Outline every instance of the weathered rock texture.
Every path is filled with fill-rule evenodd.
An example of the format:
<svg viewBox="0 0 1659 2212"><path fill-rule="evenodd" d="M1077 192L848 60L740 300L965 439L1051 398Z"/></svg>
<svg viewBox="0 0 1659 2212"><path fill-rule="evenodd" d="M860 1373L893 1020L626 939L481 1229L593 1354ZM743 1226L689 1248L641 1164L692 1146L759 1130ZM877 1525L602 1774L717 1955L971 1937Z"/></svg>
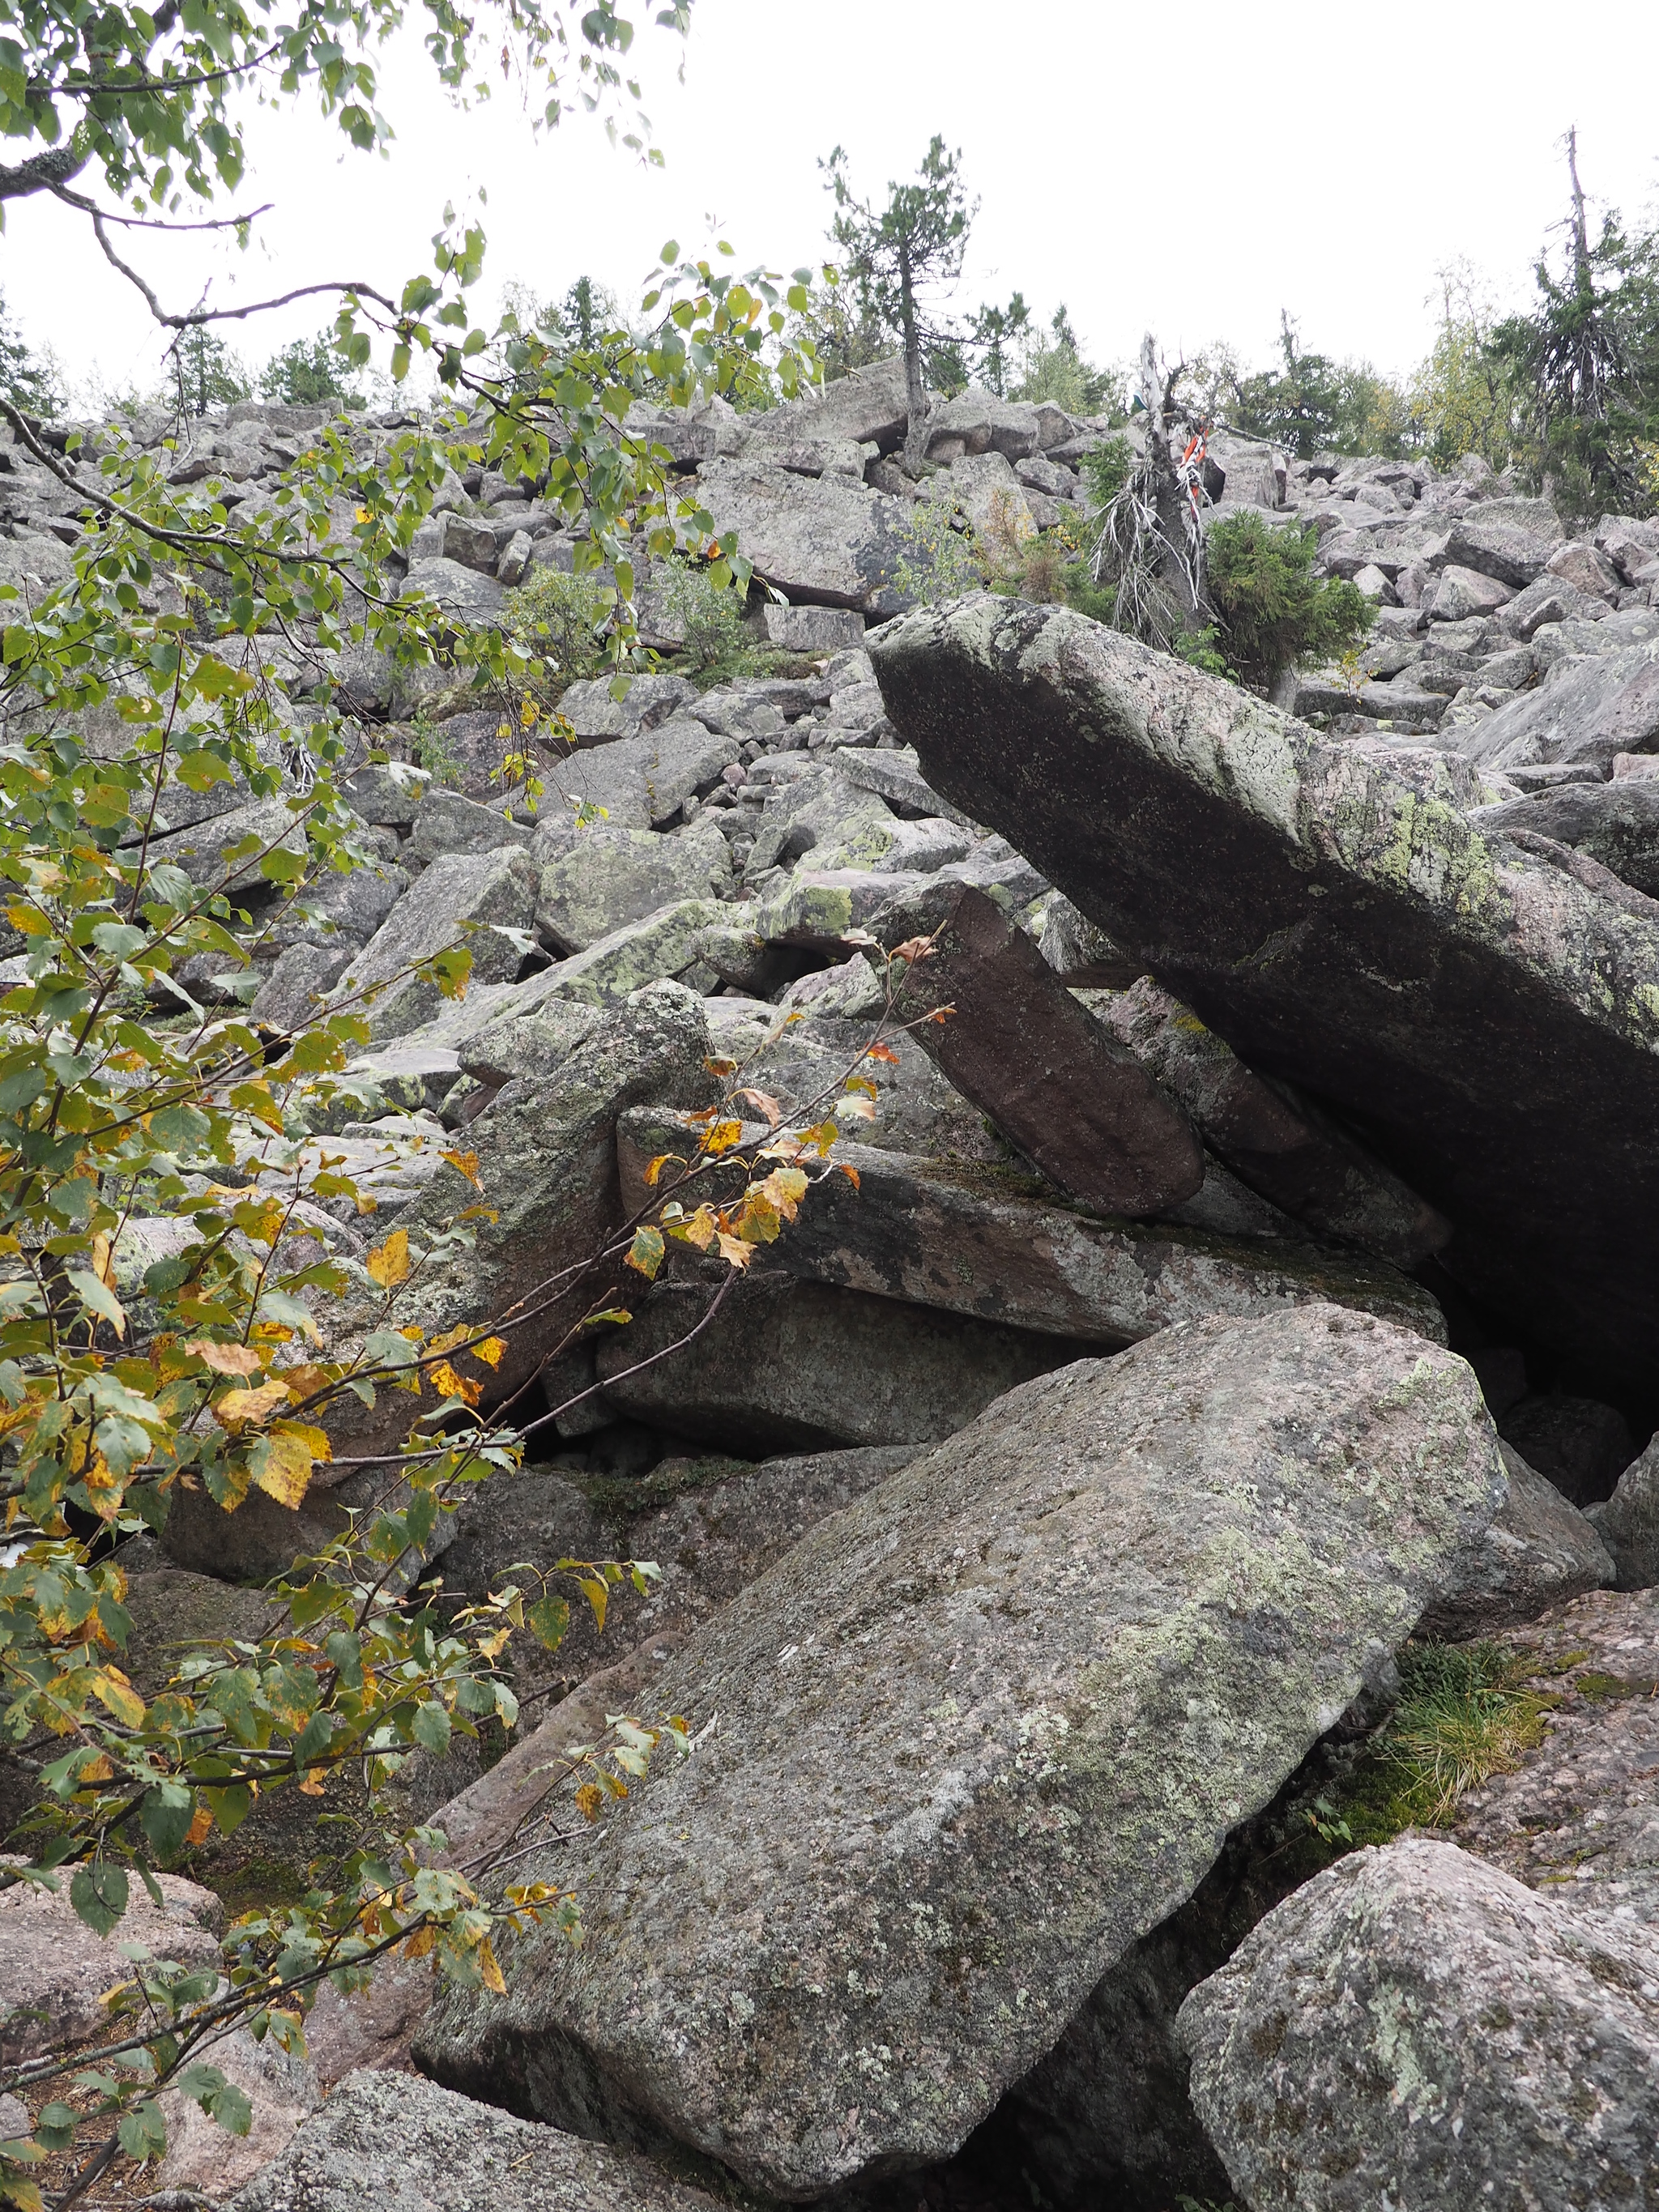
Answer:
<svg viewBox="0 0 1659 2212"><path fill-rule="evenodd" d="M234 2212L465 2212L510 2205L529 2212L714 2212L715 2200L634 2158L503 2113L404 2074L360 2073L349 2075L276 2160L234 2199Z"/></svg>
<svg viewBox="0 0 1659 2212"><path fill-rule="evenodd" d="M156 1876L164 1905L159 1911L135 1878L127 1911L110 1938L100 1937L74 1912L68 1891L71 1869L64 1868L58 1893L20 1885L0 1890L0 2063L11 2064L36 2053L72 2044L94 2033L108 2017L100 2003L104 1994L129 1976L129 1965L118 1945L143 1943L152 1957L196 1968L216 1961L225 1914L218 1899L199 1884L167 1874Z"/></svg>
<svg viewBox="0 0 1659 2212"><path fill-rule="evenodd" d="M1553 860L1480 832L1370 755L1327 744L1275 710L1068 612L983 597L912 614L872 645L889 711L933 782L965 811L1000 829L1076 903L1254 1065L1324 1095L1375 1133L1386 1157L1457 1226L1444 1264L1547 1342L1625 1377L1649 1377L1659 1334L1659 1286L1650 1264L1659 1208L1659 908L1608 879L1594 889Z"/></svg>
<svg viewBox="0 0 1659 2212"><path fill-rule="evenodd" d="M1254 1929L1231 1961L1186 2000L1177 2026L1192 2054L1192 2097L1251 2212L1443 2211L1454 2206L1612 2208L1659 2202L1659 1936L1544 1897L1449 1844L1407 1838L1341 1860L1285 1902Z"/></svg>
<svg viewBox="0 0 1659 2212"><path fill-rule="evenodd" d="M1413 1624L1460 1549L1502 1501L1502 1465L1472 1376L1460 1361L1385 1323L1318 1306L1243 1325L1200 1322L1015 1390L969 1429L819 1528L663 1671L659 1697L713 1731L557 1865L580 1900L589 1937L582 1951L532 1936L516 1947L507 1996L446 2002L416 2051L431 2073L593 2132L679 2137L773 2194L805 2199L869 2168L926 2162L950 2152L1045 2049L1123 1949L1188 1896L1231 1827L1266 1802Z"/></svg>

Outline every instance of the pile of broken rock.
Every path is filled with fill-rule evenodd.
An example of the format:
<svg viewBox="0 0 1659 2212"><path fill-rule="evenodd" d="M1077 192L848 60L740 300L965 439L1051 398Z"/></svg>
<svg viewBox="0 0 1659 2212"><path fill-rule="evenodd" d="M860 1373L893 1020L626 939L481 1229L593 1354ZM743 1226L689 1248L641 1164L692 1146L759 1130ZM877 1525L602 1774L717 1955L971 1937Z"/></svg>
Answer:
<svg viewBox="0 0 1659 2212"><path fill-rule="evenodd" d="M1659 727L1643 538L1605 524L1593 544L1468 477L1223 457L1261 511L1322 516L1322 553L1389 611L1363 702L1303 690L1320 728L1060 610L987 595L892 615L858 562L834 516L908 497L877 473L893 426L858 389L754 426L698 417L680 457L791 600L774 628L820 653L815 673L698 690L673 673L566 694L579 744L555 781L607 812L585 830L552 793L532 819L471 789L366 767L352 793L381 862L339 882L331 921L279 932L254 1012L275 1029L477 923L475 983L458 1005L405 982L379 998L359 1073L385 1109L325 1133L396 1222L435 1224L473 1195L440 1155L461 1126L498 1218L430 1281L431 1322L494 1310L623 1216L649 1159L716 1096L711 1057L786 1100L832 1086L871 1031L889 949L925 933L938 949L908 971L909 1011L954 1010L902 1036L832 1178L687 1353L633 1372L678 1332L689 1286L669 1277L554 1388L592 1388L540 1463L479 1493L440 1562L447 1588L480 1595L518 1559L654 1558L662 1580L520 1674L521 1732L489 1770L422 1758L410 1797L469 1862L520 1823L549 1757L624 1709L688 1715L697 1744L583 1835L520 1863L576 1891L586 1942L532 1933L504 1960L508 1993L434 1993L416 1972L319 2021L308 2066L242 2057L273 2120L230 2161L185 2130L161 2178L263 2212L533 2201L707 2212L715 2202L1170 2210L1178 2196L1303 2212L1659 2202L1659 1446L1640 1450L1659 1413L1659 815L1641 804ZM1404 1644L1491 1637L1550 1695L1539 1742L1458 1807L1452 1827L1343 1856L1297 1887L1285 1849L1332 1755L1387 1714ZM355 1502L351 1475L293 1514L257 1494L233 1517L191 1499L131 1556L137 1649L190 1625L248 1634L258 1591ZM1059 501L1088 428L971 399L935 419L939 471ZM0 1948L1 2034L100 1988L101 1962L43 1929ZM230 813L176 823L168 851L204 868L248 826ZM216 1923L212 1895L173 1881L164 1901L193 1943ZM253 1821L258 1849L303 1858L314 1838ZM504 1395L536 1375L533 1343L502 1365Z"/></svg>

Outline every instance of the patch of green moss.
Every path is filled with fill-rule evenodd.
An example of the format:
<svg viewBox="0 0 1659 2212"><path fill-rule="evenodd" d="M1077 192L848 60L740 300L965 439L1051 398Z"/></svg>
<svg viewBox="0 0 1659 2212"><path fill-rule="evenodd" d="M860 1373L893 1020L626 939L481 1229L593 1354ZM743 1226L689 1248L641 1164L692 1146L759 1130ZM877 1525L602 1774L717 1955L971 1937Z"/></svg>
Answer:
<svg viewBox="0 0 1659 2212"><path fill-rule="evenodd" d="M669 1458L649 1474L639 1476L571 1476L572 1480L601 1516L624 1522L663 1508L690 1491L710 1486L749 1471L753 1462L719 1455L694 1459Z"/></svg>

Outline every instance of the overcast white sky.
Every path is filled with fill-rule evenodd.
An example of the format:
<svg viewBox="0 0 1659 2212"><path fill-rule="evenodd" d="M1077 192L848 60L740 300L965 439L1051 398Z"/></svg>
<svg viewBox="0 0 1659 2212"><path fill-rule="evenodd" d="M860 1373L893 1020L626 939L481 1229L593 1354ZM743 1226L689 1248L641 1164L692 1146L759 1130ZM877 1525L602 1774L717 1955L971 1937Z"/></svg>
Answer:
<svg viewBox="0 0 1659 2212"><path fill-rule="evenodd" d="M644 171L580 119L538 141L511 93L461 115L428 84L412 30L386 59L382 105L399 134L389 162L337 150L336 136L304 115L258 119L247 204L276 202L246 256L207 244L135 246L172 305L190 305L210 275L217 305L334 275L396 289L425 258L445 203L488 192L486 301L509 276L550 294L588 270L631 301L666 236L690 248L713 216L742 260L788 266L823 256L826 207L817 158L844 142L857 183L872 191L912 171L933 131L962 147L970 191L981 199L962 305L1019 289L1045 317L1060 298L1097 359L1127 356L1150 325L1170 351L1225 336L1253 362L1269 354L1282 304L1300 319L1304 343L1403 371L1427 348L1436 267L1463 255L1510 297L1523 295L1531 258L1565 198L1561 134L1577 123L1584 185L1598 202L1652 216L1659 181L1658 17L1651 0L1602 0L1591 18L1486 0L1387 10L1297 0L1117 9L1080 0L1028 8L981 0L696 0L681 87L672 35L642 29L635 50L666 169ZM155 382L161 347L140 304L103 264L76 217L40 199L10 205L0 251L0 283L25 331L82 380L95 368L110 390ZM254 361L326 319L315 304L228 335Z"/></svg>

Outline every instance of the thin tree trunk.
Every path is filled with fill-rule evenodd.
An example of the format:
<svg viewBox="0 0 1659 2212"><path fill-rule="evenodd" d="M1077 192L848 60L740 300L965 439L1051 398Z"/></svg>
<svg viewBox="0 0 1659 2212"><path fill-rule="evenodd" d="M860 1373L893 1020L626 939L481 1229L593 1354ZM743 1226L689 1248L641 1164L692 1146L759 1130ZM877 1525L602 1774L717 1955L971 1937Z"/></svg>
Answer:
<svg viewBox="0 0 1659 2212"><path fill-rule="evenodd" d="M901 312L903 332L907 393L907 432L903 453L905 465L913 475L918 473L925 455L930 404L923 378L920 337L916 319L911 274L908 253L901 247Z"/></svg>

